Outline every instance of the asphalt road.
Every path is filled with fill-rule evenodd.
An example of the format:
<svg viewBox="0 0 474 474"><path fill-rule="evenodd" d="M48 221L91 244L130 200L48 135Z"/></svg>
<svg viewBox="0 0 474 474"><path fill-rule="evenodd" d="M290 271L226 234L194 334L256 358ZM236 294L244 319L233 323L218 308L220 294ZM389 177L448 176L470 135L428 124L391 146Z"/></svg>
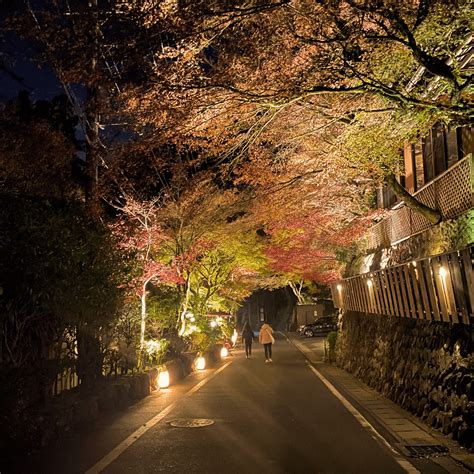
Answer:
<svg viewBox="0 0 474 474"><path fill-rule="evenodd" d="M16 461L14 469L1 472L53 474L140 473L337 473L383 473L418 472L375 437L369 426L364 426L326 386L298 349L283 336L279 335L274 346L273 363L265 363L261 345L255 343L252 358L247 360L241 350L233 351L232 356L218 367L193 374L169 389L154 394L126 410L102 419L88 431L63 438L50 448ZM211 420L211 425L198 427L175 427L172 422L187 422L196 419Z"/></svg>
<svg viewBox="0 0 474 474"><path fill-rule="evenodd" d="M273 364L265 364L261 347L257 344L252 358L246 361L241 352L234 354L229 365L195 392L181 399L172 410L107 466L103 473L152 473L156 472L183 473L391 473L404 472L387 449L372 437L371 433L358 422L310 369L301 353L291 344L280 336L274 348ZM208 419L214 421L212 425L201 427L173 427L171 422L192 419Z"/></svg>

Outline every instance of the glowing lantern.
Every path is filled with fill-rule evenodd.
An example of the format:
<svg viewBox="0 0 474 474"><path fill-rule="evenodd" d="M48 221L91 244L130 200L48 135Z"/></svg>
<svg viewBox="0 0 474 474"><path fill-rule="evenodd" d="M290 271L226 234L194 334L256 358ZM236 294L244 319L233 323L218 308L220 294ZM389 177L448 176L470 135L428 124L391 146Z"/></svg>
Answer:
<svg viewBox="0 0 474 474"><path fill-rule="evenodd" d="M220 350L220 354L221 358L224 358L228 356L229 354L229 352L227 348L226 347L222 347L221 352Z"/></svg>
<svg viewBox="0 0 474 474"><path fill-rule="evenodd" d="M206 366L206 362L204 357L201 356L196 359L196 361L195 365L197 370L204 370Z"/></svg>
<svg viewBox="0 0 474 474"><path fill-rule="evenodd" d="M158 386L161 388L166 388L169 386L170 382L169 372L166 370L159 372L158 379Z"/></svg>

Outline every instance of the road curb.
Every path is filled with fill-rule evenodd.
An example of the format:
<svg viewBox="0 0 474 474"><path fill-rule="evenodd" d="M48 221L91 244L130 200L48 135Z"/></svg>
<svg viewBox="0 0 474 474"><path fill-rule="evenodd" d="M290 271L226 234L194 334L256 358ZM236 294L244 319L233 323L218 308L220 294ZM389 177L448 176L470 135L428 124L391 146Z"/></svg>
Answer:
<svg viewBox="0 0 474 474"><path fill-rule="evenodd" d="M439 455L445 458L450 458L455 463L460 464L470 472L474 472L474 454L461 452L462 448L453 441L426 425L420 420L378 392L372 389L351 374L339 368L311 358L311 349L301 347L302 343L284 334L287 341L295 346L310 363L340 391L343 396L361 410L369 420L375 420L374 424L390 435L392 445L406 456L412 458L410 451L407 447L412 445L429 446L441 445L447 448L448 453ZM357 394L351 391L343 382L354 381L353 385L357 387ZM370 407L364 404L360 394L365 392L370 403ZM437 457L425 456L435 463ZM372 407L377 407L379 413L375 413ZM346 381L341 380L342 373ZM341 374L336 374L339 370ZM398 430L393 428L398 426ZM405 419L406 425L403 425Z"/></svg>

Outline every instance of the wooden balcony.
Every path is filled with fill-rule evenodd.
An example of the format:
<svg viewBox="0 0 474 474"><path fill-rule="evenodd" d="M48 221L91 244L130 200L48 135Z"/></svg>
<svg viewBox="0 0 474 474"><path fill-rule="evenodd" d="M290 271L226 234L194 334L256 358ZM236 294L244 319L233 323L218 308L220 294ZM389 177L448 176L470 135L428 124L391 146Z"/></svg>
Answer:
<svg viewBox="0 0 474 474"><path fill-rule="evenodd" d="M473 270L474 246L465 249L427 258L342 280L331 287L334 306L345 310L365 313L443 322L454 324L458 323L468 325L474 322L474 275Z"/></svg>
<svg viewBox="0 0 474 474"><path fill-rule="evenodd" d="M427 184L413 195L424 204L441 212L443 220L455 218L471 209L474 205L474 162L473 155L469 155ZM368 251L386 248L421 232L433 225L421 215L413 211L402 202L398 204L391 212L389 216L370 228L366 235Z"/></svg>

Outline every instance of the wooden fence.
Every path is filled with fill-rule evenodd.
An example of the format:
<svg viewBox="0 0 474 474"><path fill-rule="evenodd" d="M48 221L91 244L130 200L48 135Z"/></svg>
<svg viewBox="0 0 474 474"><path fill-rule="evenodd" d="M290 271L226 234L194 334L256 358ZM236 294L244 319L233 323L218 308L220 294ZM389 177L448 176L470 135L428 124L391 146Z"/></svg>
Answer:
<svg viewBox="0 0 474 474"><path fill-rule="evenodd" d="M472 154L467 156L418 191L413 195L422 203L441 212L443 219L452 219L471 209L474 204L474 160ZM389 216L370 228L366 235L368 251L389 247L400 241L425 230L433 225L420 214L413 211L402 203L393 210Z"/></svg>
<svg viewBox="0 0 474 474"><path fill-rule="evenodd" d="M474 246L465 249L427 258L342 280L332 285L332 294L335 307L347 310L366 313L451 323L471 324L474 320L474 279L473 268Z"/></svg>

